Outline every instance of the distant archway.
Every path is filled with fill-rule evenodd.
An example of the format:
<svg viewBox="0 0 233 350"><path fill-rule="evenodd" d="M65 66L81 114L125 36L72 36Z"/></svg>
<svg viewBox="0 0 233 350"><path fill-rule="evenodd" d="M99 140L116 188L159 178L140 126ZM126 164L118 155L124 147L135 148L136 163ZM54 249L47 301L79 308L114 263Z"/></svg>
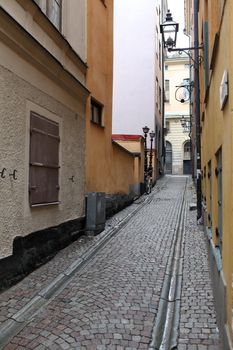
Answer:
<svg viewBox="0 0 233 350"><path fill-rule="evenodd" d="M172 174L172 144L168 141L166 141L166 154L165 169L165 173L168 174Z"/></svg>

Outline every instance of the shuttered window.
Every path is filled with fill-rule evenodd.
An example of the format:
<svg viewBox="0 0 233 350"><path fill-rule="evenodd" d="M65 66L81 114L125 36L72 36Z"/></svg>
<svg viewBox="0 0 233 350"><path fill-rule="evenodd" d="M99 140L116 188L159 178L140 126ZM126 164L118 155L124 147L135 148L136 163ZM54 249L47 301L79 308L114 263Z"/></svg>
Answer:
<svg viewBox="0 0 233 350"><path fill-rule="evenodd" d="M31 206L36 205L51 204L58 203L59 187L59 144L60 140L59 135L59 124L35 113L31 111L30 120L30 155L29 178L29 198Z"/></svg>

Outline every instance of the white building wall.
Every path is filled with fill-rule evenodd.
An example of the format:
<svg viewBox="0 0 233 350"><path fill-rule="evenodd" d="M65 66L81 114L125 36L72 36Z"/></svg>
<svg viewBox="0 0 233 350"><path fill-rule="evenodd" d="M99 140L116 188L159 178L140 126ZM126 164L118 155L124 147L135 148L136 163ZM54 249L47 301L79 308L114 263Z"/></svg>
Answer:
<svg viewBox="0 0 233 350"><path fill-rule="evenodd" d="M172 145L173 162L172 163L172 174L183 174L183 147L185 142L190 140L187 132L184 132L184 130L180 122L180 118L173 118L171 119L166 119L168 120L170 125L170 129L165 139L165 140L170 142Z"/></svg>
<svg viewBox="0 0 233 350"><path fill-rule="evenodd" d="M183 79L189 78L189 61L188 57L180 57L175 55L172 57L171 55L165 62L165 72L164 76L165 80L169 80L169 93L170 97L168 102L165 103L165 127L168 122L169 124L169 130L165 138L165 140L170 142L172 146L172 174L183 174L183 166L184 152L183 147L185 142L190 140L188 133L189 132L185 132L181 124L181 119L183 115L188 122L189 120L189 101L182 103L176 100L176 95L177 87L183 83ZM179 95L177 93L177 98Z"/></svg>
<svg viewBox="0 0 233 350"><path fill-rule="evenodd" d="M142 127L146 125L154 131L155 95L155 31L156 9L156 1L152 0L140 1L142 0L118 0L114 2L114 71L113 94L113 133L142 134Z"/></svg>

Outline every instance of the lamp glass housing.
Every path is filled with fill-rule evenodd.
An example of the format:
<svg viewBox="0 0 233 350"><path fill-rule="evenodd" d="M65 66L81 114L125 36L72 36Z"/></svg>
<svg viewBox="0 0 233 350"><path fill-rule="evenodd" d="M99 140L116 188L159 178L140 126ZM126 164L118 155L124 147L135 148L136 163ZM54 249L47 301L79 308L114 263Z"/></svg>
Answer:
<svg viewBox="0 0 233 350"><path fill-rule="evenodd" d="M149 131L150 130L149 127L146 126L142 128L144 134L147 134Z"/></svg>
<svg viewBox="0 0 233 350"><path fill-rule="evenodd" d="M160 33L162 34L163 44L164 42L164 47L171 48L176 46L177 33L178 33L179 28L179 24L173 21L172 16L170 12L170 10L169 9L166 15L166 20L160 26Z"/></svg>
<svg viewBox="0 0 233 350"><path fill-rule="evenodd" d="M155 135L155 131L154 133L153 131L149 133L151 139L154 139Z"/></svg>

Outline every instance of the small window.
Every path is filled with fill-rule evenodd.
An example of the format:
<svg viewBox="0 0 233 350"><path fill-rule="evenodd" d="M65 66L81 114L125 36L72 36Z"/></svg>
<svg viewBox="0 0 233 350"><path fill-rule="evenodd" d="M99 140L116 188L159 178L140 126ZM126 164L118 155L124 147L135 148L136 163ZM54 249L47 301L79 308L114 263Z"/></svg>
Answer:
<svg viewBox="0 0 233 350"><path fill-rule="evenodd" d="M59 124L35 113L31 111L30 120L30 154L29 158L30 162L29 167L29 198L31 206L53 204L58 203L59 185L59 144L60 140L59 133Z"/></svg>
<svg viewBox="0 0 233 350"><path fill-rule="evenodd" d="M184 145L184 159L191 159L191 145L190 141L186 141Z"/></svg>
<svg viewBox="0 0 233 350"><path fill-rule="evenodd" d="M170 100L170 84L169 80L166 79L165 82L165 102L169 102Z"/></svg>
<svg viewBox="0 0 233 350"><path fill-rule="evenodd" d="M156 55L158 58L159 48L159 42L158 33L158 29L156 25L155 38L155 47Z"/></svg>
<svg viewBox="0 0 233 350"><path fill-rule="evenodd" d="M159 110L161 113L161 106L162 92L161 87L159 87Z"/></svg>
<svg viewBox="0 0 233 350"><path fill-rule="evenodd" d="M58 30L61 30L61 0L47 0L47 6L46 15Z"/></svg>
<svg viewBox="0 0 233 350"><path fill-rule="evenodd" d="M170 131L170 123L167 119L166 121L166 133L169 133Z"/></svg>
<svg viewBox="0 0 233 350"><path fill-rule="evenodd" d="M159 40L159 68L161 68L161 43Z"/></svg>
<svg viewBox="0 0 233 350"><path fill-rule="evenodd" d="M103 106L95 100L92 99L91 102L91 121L96 124L102 126L102 114Z"/></svg>
<svg viewBox="0 0 233 350"><path fill-rule="evenodd" d="M165 70L168 70L168 65L165 65Z"/></svg>
<svg viewBox="0 0 233 350"><path fill-rule="evenodd" d="M159 96L159 90L158 79L156 76L156 88L155 86L156 90L156 105L158 108Z"/></svg>

